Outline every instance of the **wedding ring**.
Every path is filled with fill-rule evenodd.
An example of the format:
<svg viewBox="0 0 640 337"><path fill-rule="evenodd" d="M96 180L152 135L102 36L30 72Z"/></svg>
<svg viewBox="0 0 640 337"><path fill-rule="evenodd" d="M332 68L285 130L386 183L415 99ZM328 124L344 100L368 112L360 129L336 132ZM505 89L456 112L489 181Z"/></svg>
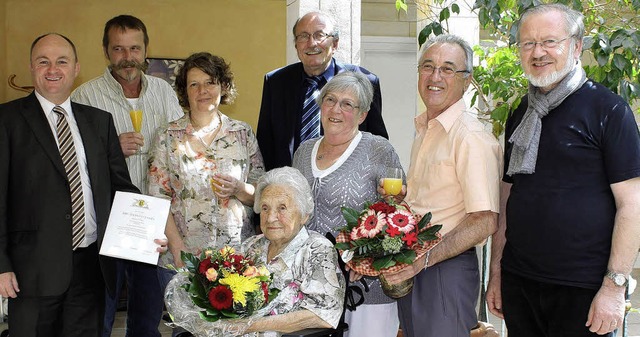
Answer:
<svg viewBox="0 0 640 337"><path fill-rule="evenodd" d="M223 184L220 186L223 188L226 186Z"/></svg>

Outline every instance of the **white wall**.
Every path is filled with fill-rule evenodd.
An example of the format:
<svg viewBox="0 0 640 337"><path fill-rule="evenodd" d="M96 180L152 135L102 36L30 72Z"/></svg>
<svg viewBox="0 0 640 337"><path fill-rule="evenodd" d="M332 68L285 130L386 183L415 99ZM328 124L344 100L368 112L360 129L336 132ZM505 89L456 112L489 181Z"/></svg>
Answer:
<svg viewBox="0 0 640 337"><path fill-rule="evenodd" d="M379 76L381 85L383 110L383 117L390 137L390 141L398 154L406 172L409 167L411 146L415 135L413 120L418 110L417 101L417 64L416 60L417 46L415 38L409 37L395 37L363 36L361 42L361 65Z"/></svg>

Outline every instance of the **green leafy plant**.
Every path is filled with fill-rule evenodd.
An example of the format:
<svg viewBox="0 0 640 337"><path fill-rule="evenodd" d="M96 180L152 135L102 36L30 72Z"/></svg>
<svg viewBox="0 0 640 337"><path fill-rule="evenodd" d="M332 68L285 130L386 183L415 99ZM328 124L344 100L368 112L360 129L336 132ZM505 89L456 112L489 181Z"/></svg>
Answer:
<svg viewBox="0 0 640 337"><path fill-rule="evenodd" d="M473 101L479 103L477 108L481 117L491 121L495 136L499 135L503 132L506 119L517 106L527 90L527 82L522 75L517 49L514 45L516 41L516 30L518 19L525 10L538 4L552 1L526 0L476 0L469 10L477 15L480 27L488 33L489 38L474 48L481 63L474 68L473 86L475 90ZM605 0L597 2L593 0L562 0L557 2L563 3L584 14L585 34L583 49L583 65L588 77L608 87L632 105L640 100L640 23L638 16L640 8L640 0ZM460 6L467 6L465 2L457 1L433 0L431 1L413 1L426 19L427 23L418 35L418 42L421 46L431 34L438 35L448 32L448 21L452 14L460 14ZM407 0L396 0L396 10L407 10Z"/></svg>

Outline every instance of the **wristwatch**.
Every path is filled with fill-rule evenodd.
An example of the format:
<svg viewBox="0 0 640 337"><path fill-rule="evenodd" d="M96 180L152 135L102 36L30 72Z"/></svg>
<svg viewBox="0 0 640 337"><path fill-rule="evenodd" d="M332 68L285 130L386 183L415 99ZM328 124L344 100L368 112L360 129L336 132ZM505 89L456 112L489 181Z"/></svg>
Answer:
<svg viewBox="0 0 640 337"><path fill-rule="evenodd" d="M628 283L628 279L626 275L621 273L617 273L610 270L607 270L606 274L605 276L611 280L614 284L615 286L622 287L626 287Z"/></svg>

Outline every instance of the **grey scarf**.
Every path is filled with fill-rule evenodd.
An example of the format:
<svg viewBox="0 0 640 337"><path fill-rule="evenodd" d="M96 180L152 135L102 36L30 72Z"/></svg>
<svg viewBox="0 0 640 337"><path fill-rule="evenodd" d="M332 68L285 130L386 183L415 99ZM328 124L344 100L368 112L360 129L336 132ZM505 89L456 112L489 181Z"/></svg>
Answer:
<svg viewBox="0 0 640 337"><path fill-rule="evenodd" d="M582 86L586 81L586 75L579 60L574 67L555 88L545 94L539 91L539 89L529 84L528 95L528 107L521 122L516 129L508 141L513 144L507 175L511 176L515 174L530 174L534 173L536 164L542 126L542 118L559 105L571 94Z"/></svg>

